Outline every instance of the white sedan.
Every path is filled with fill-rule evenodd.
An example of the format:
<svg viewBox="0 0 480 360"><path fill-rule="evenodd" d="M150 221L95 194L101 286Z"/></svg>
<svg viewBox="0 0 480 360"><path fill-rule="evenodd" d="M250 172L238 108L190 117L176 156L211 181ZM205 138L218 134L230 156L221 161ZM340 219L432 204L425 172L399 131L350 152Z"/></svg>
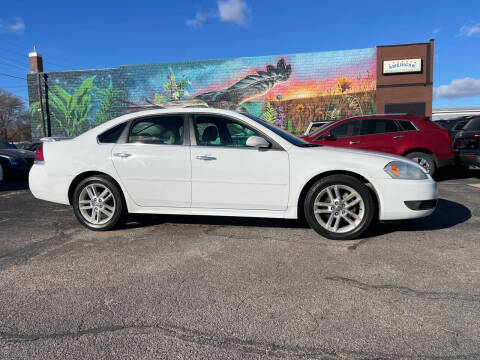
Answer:
<svg viewBox="0 0 480 360"><path fill-rule="evenodd" d="M405 158L382 153L312 145L254 116L225 110L202 108L150 110L128 114L109 121L71 140L45 142L36 153L36 161L29 174L30 188L35 198L72 205L76 216L83 225L92 230L108 230L120 223L126 213L168 214L286 218L292 219L305 217L310 226L320 234L331 239L352 239L358 237L376 220L394 220L423 217L433 213L437 200L436 182L417 164Z"/></svg>

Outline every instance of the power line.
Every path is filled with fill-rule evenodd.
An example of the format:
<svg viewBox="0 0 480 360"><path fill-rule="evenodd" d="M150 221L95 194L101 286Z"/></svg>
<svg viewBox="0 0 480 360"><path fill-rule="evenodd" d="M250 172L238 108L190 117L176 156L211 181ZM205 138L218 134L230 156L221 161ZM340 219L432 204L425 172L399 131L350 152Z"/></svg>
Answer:
<svg viewBox="0 0 480 360"><path fill-rule="evenodd" d="M0 75L8 77L13 78L24 80L28 80L25 78L16 76L0 72Z"/></svg>
<svg viewBox="0 0 480 360"><path fill-rule="evenodd" d="M71 70L71 68L69 68L65 65L60 64L49 60L43 60L44 63L54 65L64 69L65 70ZM2 49L18 56L25 58L28 53L28 52L21 54L20 52L11 50L4 47L1 47L0 49ZM10 44L8 45L12 46L12 45L19 49L22 48L23 50L23 47L19 46L16 44L10 42Z"/></svg>
<svg viewBox="0 0 480 360"><path fill-rule="evenodd" d="M25 71L25 70L29 68L26 67L23 67L14 63L10 61L9 61L2 57L0 57L0 61L5 65L12 66Z"/></svg>

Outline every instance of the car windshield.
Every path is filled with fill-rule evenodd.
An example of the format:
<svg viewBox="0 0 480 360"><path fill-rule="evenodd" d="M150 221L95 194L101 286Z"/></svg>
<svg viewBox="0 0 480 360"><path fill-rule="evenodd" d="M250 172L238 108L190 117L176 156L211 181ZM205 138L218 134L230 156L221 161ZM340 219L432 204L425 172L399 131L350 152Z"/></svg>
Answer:
<svg viewBox="0 0 480 360"><path fill-rule="evenodd" d="M287 141L298 147L314 147L320 145L309 143L302 139L286 131L267 122L260 118L250 114L246 113L240 113L243 115L253 120L272 131Z"/></svg>
<svg viewBox="0 0 480 360"><path fill-rule="evenodd" d="M16 149L16 147L14 145L10 144L9 143L5 141L0 139L0 149Z"/></svg>

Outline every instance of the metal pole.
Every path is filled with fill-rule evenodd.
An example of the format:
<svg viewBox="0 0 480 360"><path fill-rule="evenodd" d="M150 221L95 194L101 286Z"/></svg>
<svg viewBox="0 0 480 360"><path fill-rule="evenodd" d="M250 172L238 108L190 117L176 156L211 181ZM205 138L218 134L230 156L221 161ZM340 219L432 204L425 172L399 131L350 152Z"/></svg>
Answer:
<svg viewBox="0 0 480 360"><path fill-rule="evenodd" d="M40 78L40 73L37 72L37 89L39 102L40 110L40 117L41 125L42 137L44 137L46 136L45 127L44 114L43 103L41 87Z"/></svg>

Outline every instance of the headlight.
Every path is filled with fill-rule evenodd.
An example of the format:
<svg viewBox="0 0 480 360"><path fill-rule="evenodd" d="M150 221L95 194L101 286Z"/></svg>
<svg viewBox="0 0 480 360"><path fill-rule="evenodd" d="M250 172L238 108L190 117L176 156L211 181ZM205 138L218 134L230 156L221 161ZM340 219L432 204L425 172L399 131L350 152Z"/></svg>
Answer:
<svg viewBox="0 0 480 360"><path fill-rule="evenodd" d="M421 168L409 163L400 161L393 161L385 166L384 170L394 179L398 179L421 180L428 178L426 171Z"/></svg>

